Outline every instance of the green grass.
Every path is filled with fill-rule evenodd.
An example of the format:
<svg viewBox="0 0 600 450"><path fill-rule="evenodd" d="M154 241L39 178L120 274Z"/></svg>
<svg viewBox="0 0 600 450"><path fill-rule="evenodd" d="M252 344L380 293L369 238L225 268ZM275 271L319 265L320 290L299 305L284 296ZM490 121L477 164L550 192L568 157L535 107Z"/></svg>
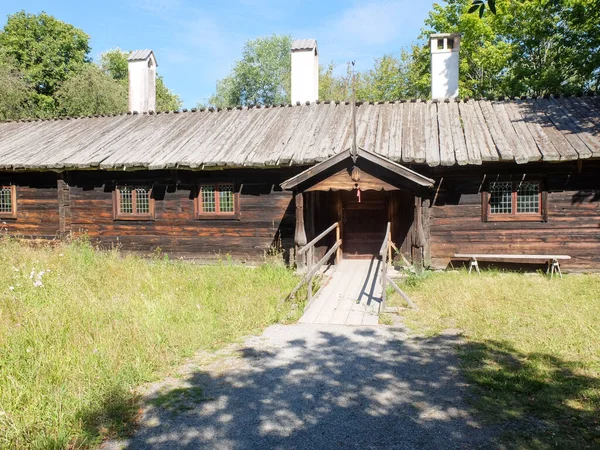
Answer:
<svg viewBox="0 0 600 450"><path fill-rule="evenodd" d="M136 386L164 375L178 363L198 350L216 348L275 322L294 320L301 310L281 301L299 280L291 271L282 266L266 265L253 269L224 262L210 266L160 259L144 259L111 251L101 253L85 242L36 248L14 241L0 239L0 397L0 448L82 448L96 445L105 437L123 435L131 431L138 409L135 393Z"/></svg>
<svg viewBox="0 0 600 450"><path fill-rule="evenodd" d="M600 275L568 275L561 279L549 280L546 276L486 271L480 276L470 276L464 271L443 273L429 273L407 279L401 286L418 305L420 310L403 312L408 326L427 335L435 335L448 328L463 331L464 343L459 349L464 372L475 390L473 405L487 420L504 423L508 430L502 438L507 448L541 449L550 448L600 448ZM392 297L390 304L401 304L399 297Z"/></svg>

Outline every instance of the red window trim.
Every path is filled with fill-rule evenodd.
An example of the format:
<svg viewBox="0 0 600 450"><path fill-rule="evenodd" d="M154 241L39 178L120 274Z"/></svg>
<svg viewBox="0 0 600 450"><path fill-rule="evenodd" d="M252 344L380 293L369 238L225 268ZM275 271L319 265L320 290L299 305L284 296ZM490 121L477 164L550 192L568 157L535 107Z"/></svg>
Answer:
<svg viewBox="0 0 600 450"><path fill-rule="evenodd" d="M194 203L195 209L195 217L198 219L240 219L240 205L239 192L236 183L232 182L207 182L197 184L197 195ZM220 199L219 196L220 186L233 186L233 212L221 212L219 203ZM213 186L215 194L215 212L203 212L202 207L202 186Z"/></svg>
<svg viewBox="0 0 600 450"><path fill-rule="evenodd" d="M525 180L531 183L538 183L539 187L538 199L539 209L539 213L517 213L517 194L518 184L524 180L496 180L499 182L511 181L512 185L511 199L512 205L512 211L510 214L492 213L490 201L490 181L487 185L487 189L482 194L482 218L484 222L508 222L512 221L533 222L543 222L547 221L547 192L544 188L544 183L540 180Z"/></svg>
<svg viewBox="0 0 600 450"><path fill-rule="evenodd" d="M0 212L0 219L17 219L17 204L16 185L0 185L0 189L10 188L11 192L11 212Z"/></svg>
<svg viewBox="0 0 600 450"><path fill-rule="evenodd" d="M141 184L117 184L113 192L113 210L115 220L154 220L155 216L154 199L152 194L153 188L147 185ZM137 195L136 188L143 188L148 189L149 203L149 213L138 213L135 211L137 207L136 197ZM135 212L129 213L124 213L120 212L121 208L121 203L120 188L123 187L130 187L132 190L132 210Z"/></svg>

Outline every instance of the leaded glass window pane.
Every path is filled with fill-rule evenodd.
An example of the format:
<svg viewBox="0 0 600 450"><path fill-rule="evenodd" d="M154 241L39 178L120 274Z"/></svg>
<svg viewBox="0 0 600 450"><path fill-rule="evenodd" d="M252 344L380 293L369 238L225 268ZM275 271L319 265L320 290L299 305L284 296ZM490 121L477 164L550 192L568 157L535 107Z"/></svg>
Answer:
<svg viewBox="0 0 600 450"><path fill-rule="evenodd" d="M212 185L205 185L201 187L202 211L204 213L212 213L216 212L216 208L215 187Z"/></svg>
<svg viewBox="0 0 600 450"><path fill-rule="evenodd" d="M146 188L141 188L137 187L139 188L135 188L136 196L136 214L146 214L150 213L150 201L149 190Z"/></svg>
<svg viewBox="0 0 600 450"><path fill-rule="evenodd" d="M13 209L12 200L12 187L2 187L0 190L0 213L12 213Z"/></svg>
<svg viewBox="0 0 600 450"><path fill-rule="evenodd" d="M221 213L234 213L234 206L233 185L219 185L219 207Z"/></svg>
<svg viewBox="0 0 600 450"><path fill-rule="evenodd" d="M133 201L132 188L127 186L121 186L117 187L119 195L120 202L119 203L119 212L122 214L133 214Z"/></svg>
<svg viewBox="0 0 600 450"><path fill-rule="evenodd" d="M512 182L508 181L509 182L494 182L490 183L490 214L512 214Z"/></svg>
<svg viewBox="0 0 600 450"><path fill-rule="evenodd" d="M540 212L539 197L539 183L535 182L523 182L519 184L517 192L517 213L528 214L537 214Z"/></svg>

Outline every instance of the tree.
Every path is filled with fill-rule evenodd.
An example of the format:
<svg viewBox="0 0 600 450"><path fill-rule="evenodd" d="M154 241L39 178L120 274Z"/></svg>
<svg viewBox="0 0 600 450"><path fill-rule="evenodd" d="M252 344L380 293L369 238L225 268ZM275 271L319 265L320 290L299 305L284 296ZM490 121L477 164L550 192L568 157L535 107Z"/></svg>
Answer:
<svg viewBox="0 0 600 450"><path fill-rule="evenodd" d="M65 81L56 93L59 114L69 116L83 116L100 114L121 113L126 112L128 104L127 97L127 88L104 72L97 66L89 63L85 68Z"/></svg>
<svg viewBox="0 0 600 450"><path fill-rule="evenodd" d="M496 14L477 16L468 12L474 9L471 0L448 0L444 6L435 5L426 22L420 38L425 39L431 32L462 32L459 85L463 96L511 96L574 93L591 87L598 84L598 64L597 11L595 25L588 21L587 17L595 17L592 5L600 0L496 0L494 4ZM419 63L422 67L427 63L422 55ZM582 25L578 30L576 24Z"/></svg>
<svg viewBox="0 0 600 450"><path fill-rule="evenodd" d="M130 52L126 52L118 48L103 53L100 57L99 66L105 73L125 88L125 99L127 99L128 73L128 63L127 59ZM159 111L170 111L179 109L182 103L179 97L167 88L162 77L158 75L156 81L156 109Z"/></svg>
<svg viewBox="0 0 600 450"><path fill-rule="evenodd" d="M32 115L31 106L34 91L26 81L24 75L10 62L6 56L0 55L0 120L17 119Z"/></svg>
<svg viewBox="0 0 600 450"><path fill-rule="evenodd" d="M27 82L31 84L39 95L51 97L58 88L67 78L81 70L89 61L88 54L90 50L89 43L89 36L81 30L71 25L61 21L43 12L38 15L28 13L21 11L9 16L7 21L0 35L0 46L7 55L12 58L16 67L25 75Z"/></svg>
<svg viewBox="0 0 600 450"><path fill-rule="evenodd" d="M351 97L352 75L350 65L348 65L346 74L342 76L338 76L334 75L335 65L331 62L327 67L319 65L319 99L335 101L348 101Z"/></svg>
<svg viewBox="0 0 600 450"><path fill-rule="evenodd" d="M216 91L209 101L213 105L219 107L244 105L289 103L291 86L291 65L290 50L293 39L288 35L274 35L269 37L255 39L247 41L244 47L241 59L234 66L229 76L218 81Z"/></svg>

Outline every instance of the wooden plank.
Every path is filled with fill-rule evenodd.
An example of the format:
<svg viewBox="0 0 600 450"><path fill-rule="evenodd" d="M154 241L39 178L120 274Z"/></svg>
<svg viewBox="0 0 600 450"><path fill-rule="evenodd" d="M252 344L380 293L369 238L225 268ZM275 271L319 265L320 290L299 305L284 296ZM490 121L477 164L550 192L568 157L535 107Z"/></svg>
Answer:
<svg viewBox="0 0 600 450"><path fill-rule="evenodd" d="M480 142L479 150L480 150L482 161L497 161L501 158L498 151L485 120L480 103L482 103L478 101L473 103L473 108L475 116L473 119L477 124L478 132L475 133Z"/></svg>
<svg viewBox="0 0 600 450"><path fill-rule="evenodd" d="M554 254L544 255L528 255L506 254L454 254L454 258L466 258L489 259L537 259L546 260L551 259L568 260L572 257L568 255L558 255Z"/></svg>
<svg viewBox="0 0 600 450"><path fill-rule="evenodd" d="M454 147L450 125L449 110L448 103L442 102L438 104L438 124L440 147L440 162L442 166L451 166L456 163Z"/></svg>
<svg viewBox="0 0 600 450"><path fill-rule="evenodd" d="M544 113L537 110L531 100L517 102L516 107L519 111L531 135L535 142L537 148L541 155L542 160L547 161L559 161L562 157L543 128L548 121Z"/></svg>
<svg viewBox="0 0 600 450"><path fill-rule="evenodd" d="M425 121L425 136L426 144L425 142L426 160L427 164L431 167L435 167L440 165L440 147L437 116L437 103L428 101L426 107L427 109Z"/></svg>
<svg viewBox="0 0 600 450"><path fill-rule="evenodd" d="M507 140L501 127L491 102L484 100L479 102L482 114L486 122L489 131L499 155L499 159L502 161L515 161L515 156L514 151L510 144Z"/></svg>
<svg viewBox="0 0 600 450"><path fill-rule="evenodd" d="M469 102L462 102L458 104L458 108L464 133L464 137L467 153L468 163L471 164L478 165L482 164L482 151L485 151L484 144L480 137L481 132L478 126L479 125L473 111L473 101Z"/></svg>
<svg viewBox="0 0 600 450"><path fill-rule="evenodd" d="M503 103L504 110L516 133L516 137L515 141L527 162L538 161L542 158L541 152L538 150L536 142L532 135L528 126L520 111L519 104L519 100L515 101L507 102Z"/></svg>

